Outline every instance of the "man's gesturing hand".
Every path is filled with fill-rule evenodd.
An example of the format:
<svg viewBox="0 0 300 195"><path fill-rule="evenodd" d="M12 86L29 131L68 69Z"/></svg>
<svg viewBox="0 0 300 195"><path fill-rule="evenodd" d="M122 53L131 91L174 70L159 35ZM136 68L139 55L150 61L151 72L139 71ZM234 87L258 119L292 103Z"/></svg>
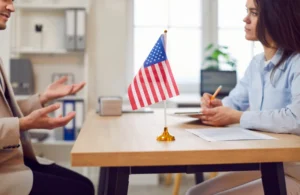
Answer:
<svg viewBox="0 0 300 195"><path fill-rule="evenodd" d="M31 129L52 129L58 127L64 126L69 123L68 122L74 118L75 114L75 112L71 112L66 115L67 116L62 117L52 118L48 116L48 114L56 110L60 107L59 104L54 104L44 108L33 111L33 112L25 117L21 118L20 119L20 129L21 131L25 131Z"/></svg>

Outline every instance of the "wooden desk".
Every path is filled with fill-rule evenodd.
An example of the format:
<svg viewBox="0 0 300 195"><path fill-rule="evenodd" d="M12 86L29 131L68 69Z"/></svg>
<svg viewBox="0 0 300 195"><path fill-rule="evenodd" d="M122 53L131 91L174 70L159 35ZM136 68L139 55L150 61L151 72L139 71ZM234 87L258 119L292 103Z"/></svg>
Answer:
<svg viewBox="0 0 300 195"><path fill-rule="evenodd" d="M156 173L189 173L217 171L257 170L261 170L265 194L280 195L286 194L283 167L282 162L300 161L300 137L292 135L269 134L279 139L275 140L245 141L208 142L184 130L186 128L193 129L202 127L196 119L168 116L169 132L176 137L176 141L172 142L157 142L155 137L162 133L164 124L163 115L163 110L155 110L153 114L124 114L119 117L100 117L95 112L90 112L76 141L71 153L72 166L95 166L106 167L105 171L101 172L104 187L98 192L110 195L118 195L127 194L129 174ZM167 111L173 113L175 110Z"/></svg>

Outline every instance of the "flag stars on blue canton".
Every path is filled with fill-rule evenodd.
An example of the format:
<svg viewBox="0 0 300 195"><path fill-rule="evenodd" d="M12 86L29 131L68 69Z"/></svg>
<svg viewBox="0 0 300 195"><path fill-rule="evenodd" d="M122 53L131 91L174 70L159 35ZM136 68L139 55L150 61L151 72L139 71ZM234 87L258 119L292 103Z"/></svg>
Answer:
<svg viewBox="0 0 300 195"><path fill-rule="evenodd" d="M164 52L163 43L160 41L155 44L155 45L152 49L148 57L145 62L145 67L146 67L153 64L158 63L162 61L167 59L165 54Z"/></svg>

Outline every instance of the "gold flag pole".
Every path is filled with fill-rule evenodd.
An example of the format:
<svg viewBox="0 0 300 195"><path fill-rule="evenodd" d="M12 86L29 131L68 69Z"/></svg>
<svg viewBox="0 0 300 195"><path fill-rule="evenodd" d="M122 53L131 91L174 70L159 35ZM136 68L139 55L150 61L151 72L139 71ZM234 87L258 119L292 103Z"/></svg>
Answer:
<svg viewBox="0 0 300 195"><path fill-rule="evenodd" d="M157 141L175 141L175 137L169 134L167 124L167 120L166 111L167 107L166 100L164 100L164 118L165 124L164 131L161 135L157 137ZM167 40L167 30L165 30L164 33L164 44L165 50L166 52Z"/></svg>

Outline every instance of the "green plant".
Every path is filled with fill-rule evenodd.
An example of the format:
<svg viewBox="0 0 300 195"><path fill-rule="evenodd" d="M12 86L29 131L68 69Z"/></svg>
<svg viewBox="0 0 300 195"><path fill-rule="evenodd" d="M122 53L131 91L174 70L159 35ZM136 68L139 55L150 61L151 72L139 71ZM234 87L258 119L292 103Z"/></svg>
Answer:
<svg viewBox="0 0 300 195"><path fill-rule="evenodd" d="M236 68L236 59L235 59L229 54L227 46L222 46L218 45L216 46L212 44L209 44L205 49L206 56L205 56L203 64L205 68L203 69L208 70L220 70L220 66L221 64L225 64L229 65L234 71Z"/></svg>

